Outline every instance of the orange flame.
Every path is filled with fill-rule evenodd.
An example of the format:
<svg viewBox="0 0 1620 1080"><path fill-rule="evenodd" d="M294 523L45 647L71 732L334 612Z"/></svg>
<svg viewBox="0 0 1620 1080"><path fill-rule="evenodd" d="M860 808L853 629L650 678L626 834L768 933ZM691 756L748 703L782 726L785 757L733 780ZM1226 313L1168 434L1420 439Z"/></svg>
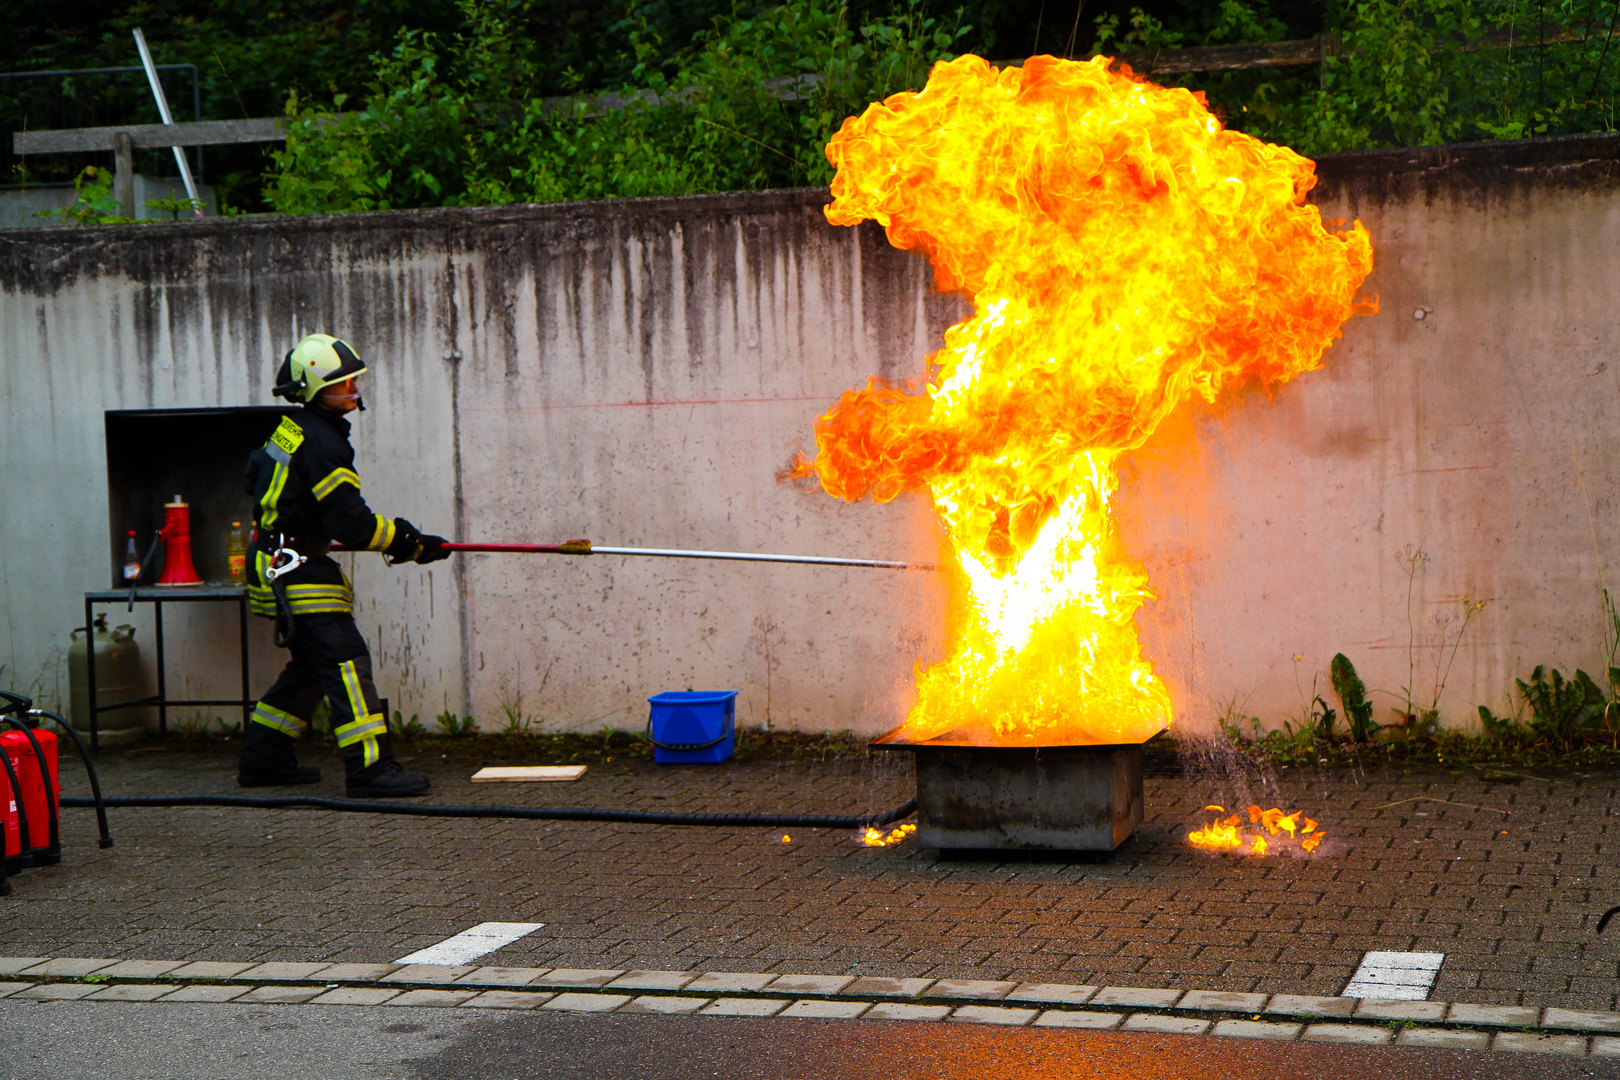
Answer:
<svg viewBox="0 0 1620 1080"><path fill-rule="evenodd" d="M970 297L974 314L949 330L928 374L909 393L876 380L849 392L816 423L817 457L798 466L837 498L888 501L905 492L928 492L947 528L963 599L951 615L946 659L918 671L918 696L902 731L921 741L954 729L973 741L1007 744L1102 743L1144 739L1170 724L1170 695L1140 651L1133 614L1153 594L1114 536L1108 509L1120 453L1140 447L1171 410L1249 384L1272 386L1313 368L1358 305L1353 295L1371 268L1371 240L1359 223L1333 233L1303 198L1315 182L1313 163L1295 153L1222 128L1196 93L1151 85L1098 59L1083 63L1034 56L1021 68L997 69L976 56L936 65L923 92L896 94L845 122L826 150L837 171L826 216L834 224L880 221L894 246L928 255L938 287Z"/></svg>
<svg viewBox="0 0 1620 1080"><path fill-rule="evenodd" d="M1194 846L1214 850L1232 850L1252 842L1249 851L1253 854L1266 854L1275 842L1287 845L1289 841L1269 841L1258 832L1260 828L1273 837L1285 832L1290 839L1299 839L1298 848L1307 853L1314 852L1324 839L1317 822L1307 817L1299 810L1286 814L1279 808L1264 809L1254 804L1248 808L1249 826L1260 826L1247 833L1243 827L1242 814L1235 813L1224 819L1212 821L1208 826L1189 832L1188 839ZM1204 806L1204 811L1222 811L1221 806ZM1299 824L1302 818L1305 824L1301 831Z"/></svg>
<svg viewBox="0 0 1620 1080"><path fill-rule="evenodd" d="M860 834L860 841L864 846L873 847L888 846L899 843L916 832L917 826L913 824L904 824L886 834L880 829L874 826L869 826Z"/></svg>

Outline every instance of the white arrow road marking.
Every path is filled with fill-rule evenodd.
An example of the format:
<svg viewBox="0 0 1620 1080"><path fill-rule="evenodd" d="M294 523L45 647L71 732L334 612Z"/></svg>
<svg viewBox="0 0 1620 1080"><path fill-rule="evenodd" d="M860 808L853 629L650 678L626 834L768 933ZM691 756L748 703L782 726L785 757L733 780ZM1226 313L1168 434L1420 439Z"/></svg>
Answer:
<svg viewBox="0 0 1620 1080"><path fill-rule="evenodd" d="M1426 1000L1445 957L1443 953L1378 951L1366 952L1360 966L1342 992L1342 996L1391 1000Z"/></svg>
<svg viewBox="0 0 1620 1080"><path fill-rule="evenodd" d="M497 950L543 927L543 923L484 922L431 946L398 959L396 964L419 964L452 965L463 964Z"/></svg>

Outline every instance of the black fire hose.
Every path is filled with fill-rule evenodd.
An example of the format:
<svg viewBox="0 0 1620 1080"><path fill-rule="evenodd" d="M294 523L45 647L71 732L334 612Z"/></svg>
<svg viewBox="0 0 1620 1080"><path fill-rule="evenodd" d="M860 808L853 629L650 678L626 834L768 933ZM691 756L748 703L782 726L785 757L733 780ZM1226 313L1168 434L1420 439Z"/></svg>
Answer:
<svg viewBox="0 0 1620 1080"><path fill-rule="evenodd" d="M0 715L9 726L19 727L21 722L11 719L13 715L34 720L50 719L71 739L86 770L92 791L92 798L79 801L76 805L93 806L97 812L100 837L99 846L104 849L114 846L114 841L110 835L97 773L81 737L68 721L56 713L32 707L32 699L8 691L0 691ZM17 780L6 757L4 763L12 791L17 794L17 811L22 829L20 835L24 844L28 836L24 809ZM41 766L42 778L44 773L44 761L40 745L31 732L24 730L25 734ZM48 780L45 784L49 797L55 797ZM57 799L56 806L69 805L65 800Z"/></svg>
<svg viewBox="0 0 1620 1080"><path fill-rule="evenodd" d="M86 797L65 796L59 801L62 807L87 807L101 805L116 808L217 806L266 809L309 808L335 811L437 817L551 820L694 826L779 827L856 829L887 825L915 813L917 805L915 798L886 813L861 816L743 813L686 813L569 807L469 806L379 802L311 796L280 796L262 797L198 794L184 795L110 797L100 801Z"/></svg>
<svg viewBox="0 0 1620 1080"><path fill-rule="evenodd" d="M113 847L115 842L111 836L105 809L106 803L101 793L98 776L81 736L66 719L50 711L39 709L30 709L27 714L32 717L52 720L70 737L86 770L93 796L87 800L79 800L83 805L92 806L96 809L99 829L99 847L103 849ZM59 798L57 802L58 807L69 804L67 800Z"/></svg>

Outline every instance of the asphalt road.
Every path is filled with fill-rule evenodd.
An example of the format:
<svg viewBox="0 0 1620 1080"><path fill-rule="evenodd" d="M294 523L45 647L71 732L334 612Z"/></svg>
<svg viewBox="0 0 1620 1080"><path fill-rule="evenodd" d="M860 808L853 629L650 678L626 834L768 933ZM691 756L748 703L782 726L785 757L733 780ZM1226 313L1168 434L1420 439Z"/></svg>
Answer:
<svg viewBox="0 0 1620 1080"><path fill-rule="evenodd" d="M1620 1062L1524 1054L1276 1044L1209 1037L1014 1029L959 1024L682 1017L642 1015L497 1014L483 1011L408 1007L275 1006L174 1003L0 1002L0 1075L9 1080L363 1080L374 1078L438 1080L885 1080L1257 1080L1460 1080L1510 1077L1537 1080L1620 1075Z"/></svg>

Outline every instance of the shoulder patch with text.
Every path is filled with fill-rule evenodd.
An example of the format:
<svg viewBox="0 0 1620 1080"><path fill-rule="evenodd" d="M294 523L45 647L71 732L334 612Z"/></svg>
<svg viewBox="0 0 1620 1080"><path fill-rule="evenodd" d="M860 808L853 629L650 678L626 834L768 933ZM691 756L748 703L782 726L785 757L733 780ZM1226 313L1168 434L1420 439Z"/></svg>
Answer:
<svg viewBox="0 0 1620 1080"><path fill-rule="evenodd" d="M271 437L271 441L289 455L297 451L305 437L301 428L289 417L283 417Z"/></svg>

